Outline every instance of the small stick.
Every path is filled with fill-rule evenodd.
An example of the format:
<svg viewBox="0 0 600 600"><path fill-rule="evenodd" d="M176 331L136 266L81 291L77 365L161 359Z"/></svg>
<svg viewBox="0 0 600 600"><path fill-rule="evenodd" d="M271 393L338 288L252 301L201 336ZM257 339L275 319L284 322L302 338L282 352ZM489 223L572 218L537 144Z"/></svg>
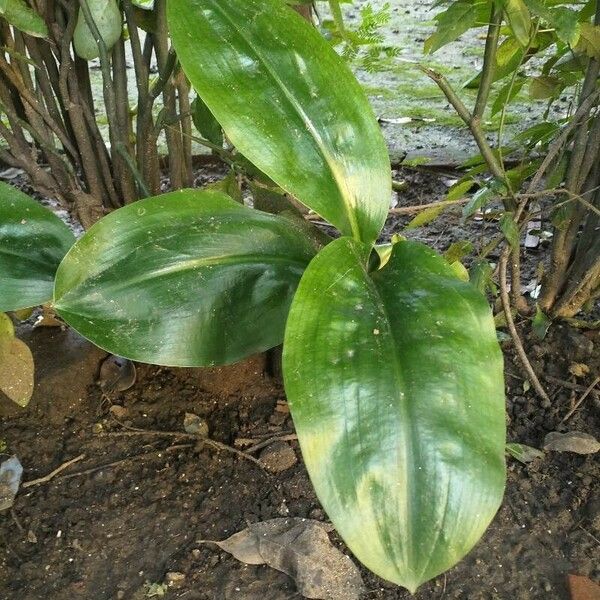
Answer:
<svg viewBox="0 0 600 600"><path fill-rule="evenodd" d="M594 381L587 388L571 409L563 418L560 423L566 422L576 411L583 402L594 389L600 381L600 377L596 377Z"/></svg>
<svg viewBox="0 0 600 600"><path fill-rule="evenodd" d="M550 402L550 400L533 369L525 351L515 326L511 311L506 278L508 257L511 249L508 244L501 253L499 264L500 294L503 309L510 334L518 356L523 366L532 385L541 398Z"/></svg>
<svg viewBox="0 0 600 600"><path fill-rule="evenodd" d="M151 456L158 454L156 453L166 452L188 448L194 447L194 444L182 444L170 446L163 450L155 450L124 458L119 460L94 467L81 471L64 475L59 479L67 479L79 476L87 475L103 469L114 467L128 461L132 461Z"/></svg>
<svg viewBox="0 0 600 600"><path fill-rule="evenodd" d="M297 440L298 438L297 434L288 434L284 435L274 436L260 442L246 449L246 453L252 453L265 447L276 441L290 441Z"/></svg>
<svg viewBox="0 0 600 600"><path fill-rule="evenodd" d="M45 483L49 482L52 479L70 466L84 459L86 455L82 454L64 463L54 470L47 475L30 481L24 482L21 486L21 488L26 488Z"/></svg>
<svg viewBox="0 0 600 600"><path fill-rule="evenodd" d="M561 379L548 375L544 375L544 378L549 382L563 387L571 390L583 392L587 390L586 386L574 383ZM598 396L598 392L596 390L592 390L591 394L594 396Z"/></svg>
<svg viewBox="0 0 600 600"><path fill-rule="evenodd" d="M163 437L183 437L188 439L192 439L210 446L216 449L228 451L253 462L264 469L263 465L258 460L242 451L227 445L221 442L216 441L209 438L204 438L197 435L184 432L163 431L153 430L144 430L130 427L128 431L108 433L109 435L116 436L128 436L143 435Z"/></svg>

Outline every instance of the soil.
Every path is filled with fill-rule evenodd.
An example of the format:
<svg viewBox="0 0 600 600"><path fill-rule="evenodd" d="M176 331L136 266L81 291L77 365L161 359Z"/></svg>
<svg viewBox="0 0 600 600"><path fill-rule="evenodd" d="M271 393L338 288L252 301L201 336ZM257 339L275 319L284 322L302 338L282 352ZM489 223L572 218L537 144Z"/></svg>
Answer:
<svg viewBox="0 0 600 600"><path fill-rule="evenodd" d="M48 481L22 488L12 509L0 515L0 600L142 599L165 590L167 600L285 600L300 597L291 578L265 566L246 566L204 540L221 540L257 521L288 516L327 520L309 483L296 441L290 439L252 455L263 455L270 472L228 449L191 441L189 437L133 432L132 427L150 432L183 432L186 412L206 420L211 440L242 450L265 439L294 433L273 356L259 355L231 367L207 369L173 369L138 364L136 384L130 389L104 398L96 382L100 364L107 355L69 330L31 327L35 317L19 326L19 335L33 350L37 369L35 396L27 409L21 409L0 396L0 440L6 443L5 455L16 454L24 467L24 482L38 479L75 457L85 456ZM566 575L576 574L600 580L599 548L600 544L600 468L596 457L554 452L526 465L508 457L508 481L504 503L482 540L459 565L420 588L414 598L488 600L567 599ZM552 400L543 403L526 384L509 342L505 342L508 440L540 448L549 431L577 430L600 436L600 402L597 394L591 394L565 425L560 421L600 370L600 333L554 325L543 342L532 337L527 322L520 325L527 350ZM487 220L461 223L460 208L451 210L425 229L409 232L443 251L454 241L467 238L477 245L489 238ZM419 204L440 198L455 175L403 171L395 174L409 183L401 204ZM363 571L367 600L395 600L411 598L408 592ZM410 217L391 217L384 236L400 232ZM544 246L527 251L530 272L546 254ZM573 363L586 364L590 372L575 378L569 370ZM342 542L332 534L335 545L347 552Z"/></svg>

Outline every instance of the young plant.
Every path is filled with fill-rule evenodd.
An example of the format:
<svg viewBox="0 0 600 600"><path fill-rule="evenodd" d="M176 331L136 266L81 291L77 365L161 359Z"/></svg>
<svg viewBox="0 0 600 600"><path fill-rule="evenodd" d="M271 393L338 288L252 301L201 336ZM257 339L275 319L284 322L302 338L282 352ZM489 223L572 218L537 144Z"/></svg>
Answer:
<svg viewBox="0 0 600 600"><path fill-rule="evenodd" d="M455 40L470 28L487 27L484 58L481 72L466 85L478 91L473 109L468 108L461 97L440 74L425 68L426 73L435 80L470 130L482 153L470 173L490 172L493 178L485 188L479 191L470 207L471 213L492 199L502 195L506 211L502 229L512 249L510 264L512 303L522 313L532 312L522 296L520 270L520 235L536 211L528 205L544 197L551 200L552 247L550 261L543 278L538 303L540 309L552 318L571 318L592 305L600 293L600 239L598 235L600 195L600 92L597 85L600 68L600 4L595 0L579 4L560 0L545 2L538 0L483 0L479 2L456 0L436 16L437 29L425 43L425 51L433 52ZM542 118L520 133L508 145L503 139L503 128L509 105L516 100L521 90L528 90L529 100L547 102L548 107ZM493 148L484 135L481 122L488 109L492 116L499 115L500 123L497 145ZM552 105L560 98L569 102L569 110L559 107L560 118L553 122L548 119ZM467 186L474 180L467 174L458 185ZM504 159L510 155L516 165L508 169Z"/></svg>
<svg viewBox="0 0 600 600"><path fill-rule="evenodd" d="M71 248L57 270L53 307L66 322L102 348L131 359L165 365L198 366L230 363L283 342L285 386L306 466L324 509L355 556L378 575L412 590L457 563L481 537L501 502L505 479L505 435L503 363L488 302L472 285L459 279L444 258L420 243L399 240L390 250L375 247L387 214L391 192L390 164L381 132L363 92L343 61L308 23L279 0L169 0L168 19L173 43L185 74L238 151L281 188L334 225L342 236L323 246L301 220L281 214L269 214L241 205L219 190L184 190L135 202L104 217Z"/></svg>

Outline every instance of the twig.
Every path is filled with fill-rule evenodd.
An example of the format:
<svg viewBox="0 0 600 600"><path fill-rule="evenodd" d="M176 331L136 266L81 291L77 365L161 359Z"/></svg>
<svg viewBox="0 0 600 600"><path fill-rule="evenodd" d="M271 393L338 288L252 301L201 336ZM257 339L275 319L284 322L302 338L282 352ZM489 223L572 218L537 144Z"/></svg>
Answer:
<svg viewBox="0 0 600 600"><path fill-rule="evenodd" d="M21 488L28 488L37 485L49 482L52 479L70 466L84 459L86 455L82 454L62 464L57 468L51 472L47 475L30 481L24 482L21 486Z"/></svg>
<svg viewBox="0 0 600 600"><path fill-rule="evenodd" d="M155 455L161 452L167 452L194 447L194 444L181 444L167 447L166 449L160 450L155 450L124 458L119 460L104 464L81 471L64 475L59 479L66 479L90 474L100 470L117 466L128 461L132 461Z"/></svg>
<svg viewBox="0 0 600 600"><path fill-rule="evenodd" d="M594 381L590 384L567 414L565 415L561 421L562 424L567 421L576 411L583 402L594 389L599 382L600 384L600 377L596 377Z"/></svg>
<svg viewBox="0 0 600 600"><path fill-rule="evenodd" d="M558 385L571 390L582 392L586 391L586 386L581 385L545 374L544 377L548 382ZM598 396L598 392L594 390L590 393L594 396Z"/></svg>
<svg viewBox="0 0 600 600"><path fill-rule="evenodd" d="M287 434L285 435L274 436L260 442L246 449L245 453L252 453L265 447L276 441L293 441L298 439L297 434Z"/></svg>
<svg viewBox="0 0 600 600"><path fill-rule="evenodd" d="M107 435L114 436L133 436L140 435L162 437L182 437L188 439L193 439L201 443L211 446L216 449L228 451L252 462L264 469L263 465L258 460L242 451L218 441L185 432L162 431L156 430L144 430L135 428L127 427L128 431L118 432L112 432Z"/></svg>
<svg viewBox="0 0 600 600"><path fill-rule="evenodd" d="M509 244L503 250L500 257L499 264L500 294L503 309L510 334L518 356L524 368L531 383L541 398L549 402L550 400L533 369L525 351L515 326L511 311L506 278L507 274L507 267L508 259L511 249Z"/></svg>

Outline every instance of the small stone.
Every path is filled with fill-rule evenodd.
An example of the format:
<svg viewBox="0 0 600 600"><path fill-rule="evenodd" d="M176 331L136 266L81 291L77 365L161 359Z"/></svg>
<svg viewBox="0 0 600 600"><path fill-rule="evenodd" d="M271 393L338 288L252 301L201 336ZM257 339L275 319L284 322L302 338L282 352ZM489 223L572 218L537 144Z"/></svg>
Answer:
<svg viewBox="0 0 600 600"><path fill-rule="evenodd" d="M202 557L202 553L200 549L196 548L194 549L193 549L191 553L194 560L198 560Z"/></svg>
<svg viewBox="0 0 600 600"><path fill-rule="evenodd" d="M92 432L95 434L99 434L103 432L104 428L102 424L97 422L92 426Z"/></svg>
<svg viewBox="0 0 600 600"><path fill-rule="evenodd" d="M35 534L32 530L29 530L27 533L27 541L33 544L37 543L37 538Z"/></svg>
<svg viewBox="0 0 600 600"><path fill-rule="evenodd" d="M166 575L165 580L168 586L173 589L180 589L183 585L185 581L185 575L180 572L168 572Z"/></svg>
<svg viewBox="0 0 600 600"><path fill-rule="evenodd" d="M275 441L262 451L260 457L260 461L267 470L274 473L282 472L294 466L297 462L297 458L293 449L286 443L282 441Z"/></svg>
<svg viewBox="0 0 600 600"><path fill-rule="evenodd" d="M197 435L202 438L208 437L209 431L208 423L203 419L197 415L190 413L185 413L184 422L184 429L188 434L192 434Z"/></svg>
<svg viewBox="0 0 600 600"><path fill-rule="evenodd" d="M309 518L320 521L325 519L325 514L323 510L319 508L315 508L311 510L309 514Z"/></svg>
<svg viewBox="0 0 600 600"><path fill-rule="evenodd" d="M125 597L125 593L123 590L119 590L117 593L117 600L123 600Z"/></svg>
<svg viewBox="0 0 600 600"><path fill-rule="evenodd" d="M569 367L569 372L576 377L579 378L585 377L590 371L590 367L583 363L572 363Z"/></svg>
<svg viewBox="0 0 600 600"><path fill-rule="evenodd" d="M116 419L121 420L125 418L128 414L128 410L124 407L116 404L110 407L109 411Z"/></svg>

